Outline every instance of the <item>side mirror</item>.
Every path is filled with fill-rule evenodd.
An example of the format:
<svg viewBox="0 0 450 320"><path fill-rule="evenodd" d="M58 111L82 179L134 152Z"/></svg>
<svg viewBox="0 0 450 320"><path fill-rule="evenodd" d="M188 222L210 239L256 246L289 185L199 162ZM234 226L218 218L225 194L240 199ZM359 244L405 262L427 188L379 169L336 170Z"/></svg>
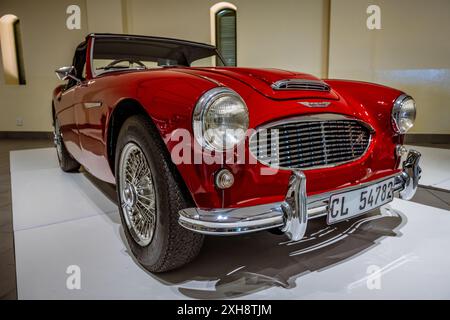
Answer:
<svg viewBox="0 0 450 320"><path fill-rule="evenodd" d="M64 67L58 68L55 72L56 74L59 79L64 81L68 79L72 79L79 83L82 81L76 77L76 71L74 66L66 66Z"/></svg>

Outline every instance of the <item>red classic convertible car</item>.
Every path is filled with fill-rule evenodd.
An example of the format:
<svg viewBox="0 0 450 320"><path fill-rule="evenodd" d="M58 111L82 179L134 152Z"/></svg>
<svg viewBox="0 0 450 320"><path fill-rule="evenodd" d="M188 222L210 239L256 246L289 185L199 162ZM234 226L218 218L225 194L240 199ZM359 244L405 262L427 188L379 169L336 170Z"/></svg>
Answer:
<svg viewBox="0 0 450 320"><path fill-rule="evenodd" d="M214 46L194 42L157 37L105 34L90 34L76 49L72 65L56 70L58 77L69 82L56 88L53 94L54 139L61 168L65 171L77 171L81 165L96 178L116 184L120 214L125 234L133 253L144 267L153 272L166 271L181 266L194 258L200 250L204 235L235 235L263 230L284 234L293 242L304 238L309 219L323 219L325 223L334 224L371 211L391 201L396 195L409 200L416 191L421 171L419 166L420 154L403 146L404 135L413 125L416 113L415 102L411 97L398 90L370 83L340 80L322 80L308 74L274 69L257 69L225 66L220 54Z"/></svg>

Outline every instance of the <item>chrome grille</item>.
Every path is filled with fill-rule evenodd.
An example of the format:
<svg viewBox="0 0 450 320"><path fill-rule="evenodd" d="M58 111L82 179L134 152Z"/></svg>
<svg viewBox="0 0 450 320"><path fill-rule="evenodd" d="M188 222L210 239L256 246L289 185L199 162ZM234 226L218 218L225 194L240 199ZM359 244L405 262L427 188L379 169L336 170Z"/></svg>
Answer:
<svg viewBox="0 0 450 320"><path fill-rule="evenodd" d="M273 124L257 130L250 138L250 152L261 162L275 168L298 169L309 169L333 166L356 160L364 154L370 144L371 134L369 127L359 121L342 117L335 120L322 120L318 117L311 120L300 119Z"/></svg>
<svg viewBox="0 0 450 320"><path fill-rule="evenodd" d="M330 91L330 87L325 83L323 81L317 80L294 79L287 79L274 82L271 87L275 90L301 90L322 91Z"/></svg>

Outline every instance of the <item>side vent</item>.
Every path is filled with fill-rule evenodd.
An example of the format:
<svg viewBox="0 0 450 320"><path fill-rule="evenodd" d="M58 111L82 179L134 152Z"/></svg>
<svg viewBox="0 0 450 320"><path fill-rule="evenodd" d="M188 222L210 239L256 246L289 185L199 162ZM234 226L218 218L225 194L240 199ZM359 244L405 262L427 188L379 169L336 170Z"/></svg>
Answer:
<svg viewBox="0 0 450 320"><path fill-rule="evenodd" d="M323 81L317 80L294 79L285 79L276 82L271 85L274 90L300 90L319 91L323 91L327 92L330 91L330 87L325 83Z"/></svg>

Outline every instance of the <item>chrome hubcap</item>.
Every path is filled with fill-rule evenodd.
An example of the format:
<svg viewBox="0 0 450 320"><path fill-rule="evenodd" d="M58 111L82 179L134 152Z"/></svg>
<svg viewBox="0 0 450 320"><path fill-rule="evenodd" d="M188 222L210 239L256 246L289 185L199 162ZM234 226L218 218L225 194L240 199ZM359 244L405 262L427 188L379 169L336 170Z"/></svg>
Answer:
<svg viewBox="0 0 450 320"><path fill-rule="evenodd" d="M155 192L151 172L144 154L140 148L135 143L128 143L123 149L120 157L119 168L119 191L120 201L128 229L134 240L141 246L147 246L152 240L156 223L156 201Z"/></svg>
<svg viewBox="0 0 450 320"><path fill-rule="evenodd" d="M135 189L132 184L127 183L124 189L123 193L123 197L124 203L127 208L132 209L136 204L136 193Z"/></svg>

